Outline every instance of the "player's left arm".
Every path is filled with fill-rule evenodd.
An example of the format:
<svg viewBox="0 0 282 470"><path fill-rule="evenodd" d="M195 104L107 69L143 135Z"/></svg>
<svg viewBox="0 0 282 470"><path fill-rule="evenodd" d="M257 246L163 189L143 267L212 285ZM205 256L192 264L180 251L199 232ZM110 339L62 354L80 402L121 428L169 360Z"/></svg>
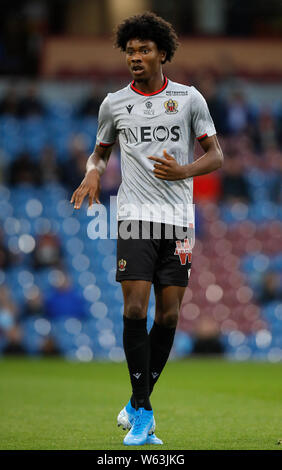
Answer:
<svg viewBox="0 0 282 470"><path fill-rule="evenodd" d="M179 165L173 156L169 155L164 149L164 158L160 158L153 156L147 157L155 162L153 171L156 178L172 181L189 178L206 174L216 170L223 166L223 154L216 135L214 135L204 139L200 143L205 153L205 154L192 163L185 165Z"/></svg>

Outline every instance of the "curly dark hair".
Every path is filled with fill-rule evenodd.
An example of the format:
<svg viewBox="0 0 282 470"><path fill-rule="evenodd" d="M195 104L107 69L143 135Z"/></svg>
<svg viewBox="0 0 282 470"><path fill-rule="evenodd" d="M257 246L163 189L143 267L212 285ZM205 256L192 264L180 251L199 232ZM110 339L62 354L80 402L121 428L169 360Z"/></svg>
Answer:
<svg viewBox="0 0 282 470"><path fill-rule="evenodd" d="M146 12L142 14L132 16L124 20L121 24L117 26L115 33L115 46L124 51L126 50L126 45L129 40L135 38L143 40L150 40L156 43L158 49L166 52L166 58L163 63L171 60L178 46L177 36L173 26L162 18L151 12Z"/></svg>

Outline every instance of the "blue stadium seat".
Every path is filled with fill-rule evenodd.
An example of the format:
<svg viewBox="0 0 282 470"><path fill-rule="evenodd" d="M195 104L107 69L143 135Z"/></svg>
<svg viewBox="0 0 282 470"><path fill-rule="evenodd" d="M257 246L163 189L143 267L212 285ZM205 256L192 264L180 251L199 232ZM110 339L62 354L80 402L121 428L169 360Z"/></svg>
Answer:
<svg viewBox="0 0 282 470"><path fill-rule="evenodd" d="M48 142L48 136L46 130L46 124L43 118L35 116L37 117L30 117L23 120L21 124L21 134L22 142L24 150L28 152L36 159L38 159L43 148Z"/></svg>
<svg viewBox="0 0 282 470"><path fill-rule="evenodd" d="M36 355L40 353L40 350L42 346L43 341L43 337L39 334L38 333L35 328L35 320L32 318L23 321L21 324L22 329L23 333L23 338L22 340L23 346L27 353L31 355Z"/></svg>
<svg viewBox="0 0 282 470"><path fill-rule="evenodd" d="M175 336L173 347L173 350L177 356L178 357L183 357L187 356L191 353L193 346L193 341L189 335L185 332L178 330L177 329Z"/></svg>
<svg viewBox="0 0 282 470"><path fill-rule="evenodd" d="M7 116L3 116L0 120L0 136L1 146L6 154L6 158L8 159L8 163L16 158L17 155L23 151L23 144L21 132L21 125L20 120L13 117Z"/></svg>
<svg viewBox="0 0 282 470"><path fill-rule="evenodd" d="M78 119L76 123L76 129L77 133L83 137L85 141L86 147L87 152L92 152L93 149L95 144L98 125L97 118L95 117L83 117L79 119Z"/></svg>

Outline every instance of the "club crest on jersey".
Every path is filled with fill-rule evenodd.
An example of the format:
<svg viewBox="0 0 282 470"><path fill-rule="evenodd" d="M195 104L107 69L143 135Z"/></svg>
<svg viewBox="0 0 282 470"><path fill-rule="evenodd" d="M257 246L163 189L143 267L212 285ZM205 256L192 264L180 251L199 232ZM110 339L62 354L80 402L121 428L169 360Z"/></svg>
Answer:
<svg viewBox="0 0 282 470"><path fill-rule="evenodd" d="M176 100L170 99L164 103L164 106L166 110L165 112L168 114L174 114L178 112L177 107L178 109L178 102Z"/></svg>
<svg viewBox="0 0 282 470"><path fill-rule="evenodd" d="M176 241L176 248L174 254L179 256L179 258L181 265L186 265L187 259L187 257L190 264L192 255L191 251L191 247L188 239L184 239L184 243L179 240Z"/></svg>
<svg viewBox="0 0 282 470"><path fill-rule="evenodd" d="M125 271L126 265L127 264L126 260L122 259L121 259L118 261L119 271Z"/></svg>

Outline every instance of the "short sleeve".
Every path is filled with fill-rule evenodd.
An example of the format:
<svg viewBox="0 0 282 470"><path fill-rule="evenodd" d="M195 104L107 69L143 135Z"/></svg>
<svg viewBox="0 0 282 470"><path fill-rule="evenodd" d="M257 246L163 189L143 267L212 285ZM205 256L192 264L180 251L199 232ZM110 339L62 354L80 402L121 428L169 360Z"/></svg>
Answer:
<svg viewBox="0 0 282 470"><path fill-rule="evenodd" d="M216 130L208 108L206 101L200 92L194 87L192 87L191 110L191 122L192 128L196 137L198 141L204 140L205 138L216 134Z"/></svg>
<svg viewBox="0 0 282 470"><path fill-rule="evenodd" d="M99 110L98 121L98 128L96 141L96 145L107 146L114 145L116 138L116 130L113 118L111 111L109 97L107 96L102 103Z"/></svg>

